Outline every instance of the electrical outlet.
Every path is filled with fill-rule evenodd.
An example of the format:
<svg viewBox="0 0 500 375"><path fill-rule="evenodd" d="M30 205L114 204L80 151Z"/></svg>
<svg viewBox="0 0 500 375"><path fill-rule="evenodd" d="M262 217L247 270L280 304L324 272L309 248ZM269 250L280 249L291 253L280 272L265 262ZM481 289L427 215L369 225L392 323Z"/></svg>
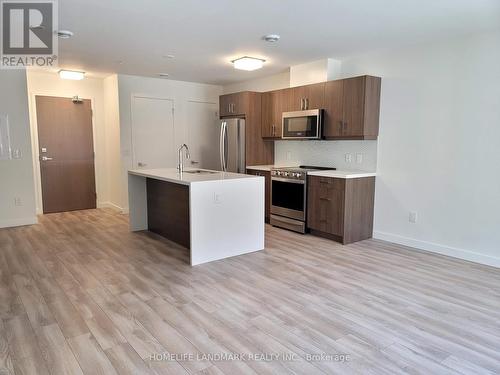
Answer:
<svg viewBox="0 0 500 375"><path fill-rule="evenodd" d="M350 163L352 162L352 154L350 153L346 153L345 156L345 162Z"/></svg>
<svg viewBox="0 0 500 375"><path fill-rule="evenodd" d="M409 215L409 222L411 223L415 223L417 222L417 218L418 218L417 212L410 212Z"/></svg>
<svg viewBox="0 0 500 375"><path fill-rule="evenodd" d="M286 160L291 160L292 158L292 153L289 151L287 151L286 154Z"/></svg>
<svg viewBox="0 0 500 375"><path fill-rule="evenodd" d="M22 201L20 197L15 197L14 200L14 205L17 206L22 206Z"/></svg>
<svg viewBox="0 0 500 375"><path fill-rule="evenodd" d="M362 153L358 153L357 155L356 153L356 162L357 164L361 164L363 161L363 155Z"/></svg>
<svg viewBox="0 0 500 375"><path fill-rule="evenodd" d="M15 149L12 151L12 155L13 159L20 159L22 156L21 150L19 149Z"/></svg>

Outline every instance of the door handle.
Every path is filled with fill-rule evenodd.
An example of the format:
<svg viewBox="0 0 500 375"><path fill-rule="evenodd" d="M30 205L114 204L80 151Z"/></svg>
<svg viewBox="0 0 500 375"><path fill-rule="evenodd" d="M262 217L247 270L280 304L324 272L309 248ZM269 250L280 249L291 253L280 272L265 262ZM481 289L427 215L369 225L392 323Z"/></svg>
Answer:
<svg viewBox="0 0 500 375"><path fill-rule="evenodd" d="M53 160L53 158L44 156L42 156L41 159L43 161L49 161Z"/></svg>

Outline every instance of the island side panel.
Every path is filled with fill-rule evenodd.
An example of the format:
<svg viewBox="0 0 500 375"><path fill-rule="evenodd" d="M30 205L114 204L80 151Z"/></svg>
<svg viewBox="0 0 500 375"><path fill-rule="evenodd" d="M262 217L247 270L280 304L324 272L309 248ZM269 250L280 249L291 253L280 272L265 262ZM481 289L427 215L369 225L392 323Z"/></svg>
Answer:
<svg viewBox="0 0 500 375"><path fill-rule="evenodd" d="M252 252L264 249L264 236L265 224L264 220L265 200L265 184L264 177L257 177L234 180L210 181L191 184L190 199L191 223L191 266L207 262Z"/></svg>
<svg viewBox="0 0 500 375"><path fill-rule="evenodd" d="M128 177L128 189L129 211L129 226L131 231L136 231L147 230L148 225L147 218L147 202L146 179L145 177L129 174Z"/></svg>
<svg viewBox="0 0 500 375"><path fill-rule="evenodd" d="M162 236L187 248L190 248L190 230L189 193L189 186L148 178L147 181L147 206L148 228L149 230Z"/></svg>

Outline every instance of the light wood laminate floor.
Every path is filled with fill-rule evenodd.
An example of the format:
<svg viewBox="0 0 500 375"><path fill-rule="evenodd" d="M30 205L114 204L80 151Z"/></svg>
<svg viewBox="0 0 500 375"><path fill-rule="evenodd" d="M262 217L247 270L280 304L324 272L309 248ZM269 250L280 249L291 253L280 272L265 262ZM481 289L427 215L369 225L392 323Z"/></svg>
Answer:
<svg viewBox="0 0 500 375"><path fill-rule="evenodd" d="M500 270L414 250L375 240L344 246L328 240L267 227L266 250L195 267L189 267L185 250L155 235L128 232L127 217L108 209L42 215L39 225L0 230L0 374L171 374L194 373L217 374L369 374L419 373L424 374L489 374L500 373ZM334 361L334 354L347 354L349 361ZM278 361L264 361L263 354L280 356ZM230 353L241 354L244 360L229 360ZM150 358L155 354L171 353L160 358Z"/></svg>

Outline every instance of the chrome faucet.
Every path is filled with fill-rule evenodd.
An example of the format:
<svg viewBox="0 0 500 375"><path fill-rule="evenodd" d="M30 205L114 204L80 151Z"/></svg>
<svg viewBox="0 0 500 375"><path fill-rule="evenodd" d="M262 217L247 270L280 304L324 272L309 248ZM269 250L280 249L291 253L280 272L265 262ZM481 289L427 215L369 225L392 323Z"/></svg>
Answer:
<svg viewBox="0 0 500 375"><path fill-rule="evenodd" d="M189 149L187 145L186 144L182 144L178 151L178 164L177 168L180 173L182 173L184 169L182 154L182 151L185 147L186 151L186 158L189 159L190 157Z"/></svg>

